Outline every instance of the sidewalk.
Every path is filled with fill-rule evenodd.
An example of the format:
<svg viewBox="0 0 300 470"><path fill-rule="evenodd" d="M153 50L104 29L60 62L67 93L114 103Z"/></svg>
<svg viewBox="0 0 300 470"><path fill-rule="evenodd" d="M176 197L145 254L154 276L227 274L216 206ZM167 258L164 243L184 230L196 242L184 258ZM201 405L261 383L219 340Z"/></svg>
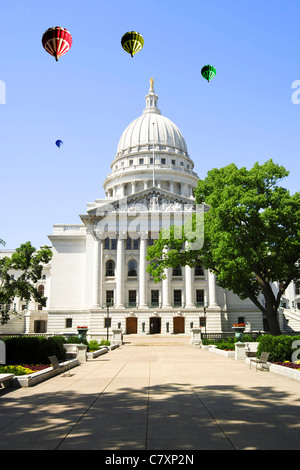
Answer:
<svg viewBox="0 0 300 470"><path fill-rule="evenodd" d="M137 337L129 336L124 338L125 344L103 356L90 360L70 371L70 376L57 376L34 387L0 391L0 450L31 450L83 450L94 449L117 450L221 450L250 449L269 450L298 449L300 445L300 397L299 382L265 371L250 370L244 362L222 357L189 345L189 338Z"/></svg>

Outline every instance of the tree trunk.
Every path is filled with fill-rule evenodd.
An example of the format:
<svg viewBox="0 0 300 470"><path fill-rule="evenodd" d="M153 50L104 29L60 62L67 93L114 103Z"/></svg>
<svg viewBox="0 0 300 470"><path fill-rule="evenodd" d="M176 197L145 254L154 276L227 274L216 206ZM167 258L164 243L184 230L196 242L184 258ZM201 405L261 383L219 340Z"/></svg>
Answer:
<svg viewBox="0 0 300 470"><path fill-rule="evenodd" d="M281 335L281 332L278 319L278 313L276 308L275 305L268 305L268 302L266 305L266 318L267 318L270 330L270 333L275 336Z"/></svg>

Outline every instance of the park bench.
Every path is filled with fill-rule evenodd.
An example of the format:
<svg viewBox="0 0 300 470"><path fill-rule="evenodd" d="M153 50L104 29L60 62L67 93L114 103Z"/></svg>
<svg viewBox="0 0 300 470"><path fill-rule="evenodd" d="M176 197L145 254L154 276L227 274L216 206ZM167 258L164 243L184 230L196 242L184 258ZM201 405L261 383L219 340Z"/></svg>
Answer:
<svg viewBox="0 0 300 470"><path fill-rule="evenodd" d="M11 385L12 381L14 378L14 374L6 373L8 374L3 373L5 374L0 374L0 389L1 389L5 388L5 384L7 384L9 386Z"/></svg>
<svg viewBox="0 0 300 470"><path fill-rule="evenodd" d="M67 370L70 376L70 363L69 361L60 363L59 362L56 355L54 355L48 357L53 368L53 370L58 370L56 369L62 368L64 374L65 374Z"/></svg>
<svg viewBox="0 0 300 470"><path fill-rule="evenodd" d="M260 365L260 370L265 369L269 370L269 366L267 361L270 354L269 352L262 352L260 358L250 358L250 369L251 367L251 362L255 362L256 364L256 369L257 371L257 366Z"/></svg>

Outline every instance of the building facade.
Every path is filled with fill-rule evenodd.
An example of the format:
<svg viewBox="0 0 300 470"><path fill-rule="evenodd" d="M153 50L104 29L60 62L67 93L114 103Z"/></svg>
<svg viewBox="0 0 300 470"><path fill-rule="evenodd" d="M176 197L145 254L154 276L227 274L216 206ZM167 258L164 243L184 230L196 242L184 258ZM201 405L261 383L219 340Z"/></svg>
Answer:
<svg viewBox="0 0 300 470"><path fill-rule="evenodd" d="M53 256L50 266L45 267L45 294L48 298L47 308L42 312L34 305L23 313L32 318L39 313L44 317L42 327L48 334L75 334L78 326L88 326L88 338L99 339L112 334L113 329L121 329L126 334L190 334L191 328L200 326L204 332L230 331L233 323L245 321L247 330L263 331L265 326L261 312L250 301L241 301L236 295L217 286L214 274L200 266L194 268L186 267L168 268L165 279L156 284L146 270L146 260L147 248L157 237L162 228L186 223L193 212L198 211L193 194L198 179L183 136L177 126L160 112L152 78L144 110L139 117L130 123L121 136L109 173L104 182L105 198L87 204L87 213L80 215L81 223L77 225L57 224L53 226L53 233L49 236L52 246ZM293 283L287 289L281 316L281 328L300 330L300 288ZM39 328L38 323L28 321L26 331ZM10 321L2 331L13 327Z"/></svg>

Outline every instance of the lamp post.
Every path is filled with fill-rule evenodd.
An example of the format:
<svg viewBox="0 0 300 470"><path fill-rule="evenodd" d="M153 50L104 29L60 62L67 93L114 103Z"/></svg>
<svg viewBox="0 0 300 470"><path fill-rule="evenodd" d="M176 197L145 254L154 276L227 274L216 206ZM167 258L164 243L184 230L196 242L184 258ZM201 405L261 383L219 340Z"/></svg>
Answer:
<svg viewBox="0 0 300 470"><path fill-rule="evenodd" d="M108 303L106 304L107 308L107 340L108 342L109 330L109 305Z"/></svg>

